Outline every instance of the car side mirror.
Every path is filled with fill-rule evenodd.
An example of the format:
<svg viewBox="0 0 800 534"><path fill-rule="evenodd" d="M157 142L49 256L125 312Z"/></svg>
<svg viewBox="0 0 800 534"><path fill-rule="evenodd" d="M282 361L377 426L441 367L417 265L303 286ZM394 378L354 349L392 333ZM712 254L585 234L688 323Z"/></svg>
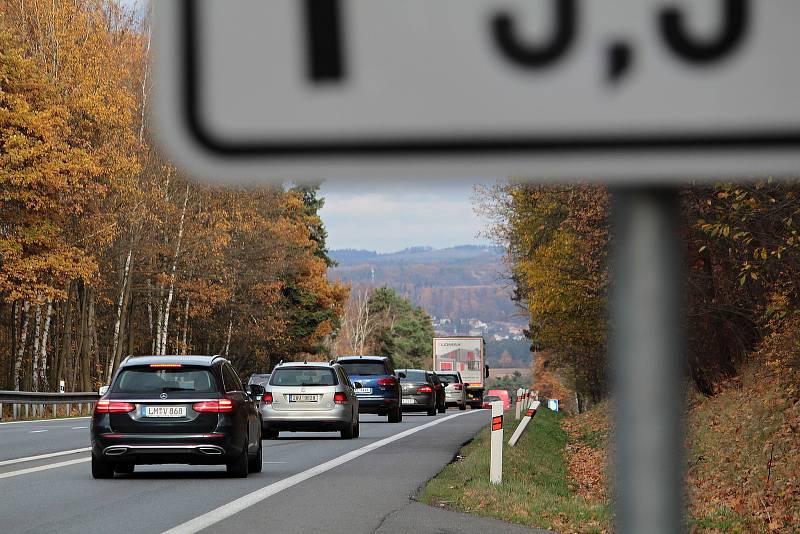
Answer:
<svg viewBox="0 0 800 534"><path fill-rule="evenodd" d="M363 387L362 383L357 381L353 383L353 387L357 389L359 389Z"/></svg>
<svg viewBox="0 0 800 534"><path fill-rule="evenodd" d="M250 396L255 397L258 401L264 395L265 391L264 386L257 384L252 384L247 386L247 391Z"/></svg>
<svg viewBox="0 0 800 534"><path fill-rule="evenodd" d="M398 372L397 374L398 378L403 379L407 377L406 373L404 372Z"/></svg>
<svg viewBox="0 0 800 534"><path fill-rule="evenodd" d="M104 396L108 391L109 390L109 386L108 385L104 385L100 387L98 392L100 396Z"/></svg>
<svg viewBox="0 0 800 534"><path fill-rule="evenodd" d="M488 365L484 365L485 371L484 378L488 378L489 376L489 367Z"/></svg>

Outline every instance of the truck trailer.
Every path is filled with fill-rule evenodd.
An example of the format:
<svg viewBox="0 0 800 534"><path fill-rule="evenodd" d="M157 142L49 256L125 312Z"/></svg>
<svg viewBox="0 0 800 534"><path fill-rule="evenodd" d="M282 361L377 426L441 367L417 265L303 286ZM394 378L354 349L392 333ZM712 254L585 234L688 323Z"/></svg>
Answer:
<svg viewBox="0 0 800 534"><path fill-rule="evenodd" d="M480 408L485 387L485 379L488 378L489 369L485 362L485 340L481 337L434 337L433 342L433 364L435 372L459 372L465 385L466 395L466 403L474 408Z"/></svg>

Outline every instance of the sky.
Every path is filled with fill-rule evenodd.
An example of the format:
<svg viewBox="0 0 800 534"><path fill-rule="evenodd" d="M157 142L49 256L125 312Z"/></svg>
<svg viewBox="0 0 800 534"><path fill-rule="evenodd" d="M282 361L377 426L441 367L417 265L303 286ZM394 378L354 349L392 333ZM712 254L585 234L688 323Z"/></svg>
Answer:
<svg viewBox="0 0 800 534"><path fill-rule="evenodd" d="M416 181L406 185L386 184L323 183L319 194L327 199L320 213L328 231L328 249L350 248L392 252L413 246L429 246L440 248L466 244L489 244L488 240L477 235L486 227L486 221L476 215L472 205L473 185L466 182L426 185Z"/></svg>

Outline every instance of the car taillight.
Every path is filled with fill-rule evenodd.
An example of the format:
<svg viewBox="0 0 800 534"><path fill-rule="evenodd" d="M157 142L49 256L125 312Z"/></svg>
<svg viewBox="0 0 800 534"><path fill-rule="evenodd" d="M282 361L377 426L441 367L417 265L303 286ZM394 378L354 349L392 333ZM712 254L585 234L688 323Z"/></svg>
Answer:
<svg viewBox="0 0 800 534"><path fill-rule="evenodd" d="M417 391L419 393L429 393L433 391L431 387L427 385L422 385L424 386L420 386Z"/></svg>
<svg viewBox="0 0 800 534"><path fill-rule="evenodd" d="M381 386L393 386L397 384L397 379L393 377L390 377L386 378L378 379L377 384Z"/></svg>
<svg viewBox="0 0 800 534"><path fill-rule="evenodd" d="M457 391L459 391L463 390L463 385L461 384L453 384L453 389Z"/></svg>
<svg viewBox="0 0 800 534"><path fill-rule="evenodd" d="M272 404L273 400L273 396L271 392L265 392L261 400L264 404Z"/></svg>
<svg viewBox="0 0 800 534"><path fill-rule="evenodd" d="M95 410L96 413L128 413L134 411L135 405L131 403L106 400L100 400L96 403Z"/></svg>
<svg viewBox="0 0 800 534"><path fill-rule="evenodd" d="M338 404L343 404L347 402L347 398L344 392L336 392L334 396L334 402Z"/></svg>
<svg viewBox="0 0 800 534"><path fill-rule="evenodd" d="M228 413L233 411L233 402L229 399L224 398L216 400L200 402L193 404L193 408L196 412L203 413Z"/></svg>

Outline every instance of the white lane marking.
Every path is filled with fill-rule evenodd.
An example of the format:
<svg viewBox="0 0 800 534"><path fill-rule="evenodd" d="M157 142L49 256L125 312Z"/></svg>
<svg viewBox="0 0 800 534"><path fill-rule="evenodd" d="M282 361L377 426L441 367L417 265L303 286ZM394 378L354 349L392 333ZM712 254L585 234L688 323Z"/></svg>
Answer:
<svg viewBox="0 0 800 534"><path fill-rule="evenodd" d="M4 473L0 473L0 479L10 478L11 477L28 474L41 471L58 468L80 463L88 462L92 459L89 457L82 458L71 460L35 467L18 470Z"/></svg>
<svg viewBox="0 0 800 534"><path fill-rule="evenodd" d="M75 427L71 427L71 429L85 429L89 427L87 426L73 426Z"/></svg>
<svg viewBox="0 0 800 534"><path fill-rule="evenodd" d="M89 447L75 449L43 454L39 455L8 460L0 461L0 466L33 461L55 457L90 451L90 447Z"/></svg>
<svg viewBox="0 0 800 534"><path fill-rule="evenodd" d="M61 422L68 421L84 419L88 419L92 416L82 416L80 417L76 417L52 419L31 420L19 421L0 422L0 425L8 425L30 423L57 422Z"/></svg>
<svg viewBox="0 0 800 534"><path fill-rule="evenodd" d="M45 432L48 430L31 430L33 431L29 431L29 433L38 433Z"/></svg>
<svg viewBox="0 0 800 534"><path fill-rule="evenodd" d="M370 452L415 433L463 415L481 412L460 412L401 432L352 451L299 473L254 491L206 513L166 531L161 534L193 534L225 519L278 493L315 476L323 473Z"/></svg>

